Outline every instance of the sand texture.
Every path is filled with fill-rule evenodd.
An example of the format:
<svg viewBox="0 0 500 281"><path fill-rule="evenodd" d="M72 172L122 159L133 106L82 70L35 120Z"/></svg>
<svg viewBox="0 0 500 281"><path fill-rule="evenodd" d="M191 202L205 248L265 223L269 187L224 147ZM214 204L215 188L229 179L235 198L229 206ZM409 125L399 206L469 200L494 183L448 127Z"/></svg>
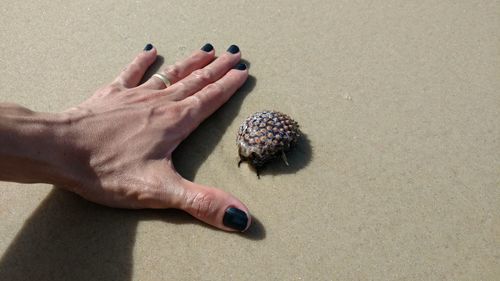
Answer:
<svg viewBox="0 0 500 281"><path fill-rule="evenodd" d="M0 280L436 280L500 280L500 1L96 1L58 1L4 2L0 9L0 101L19 103L34 110L57 112L80 103L100 86L108 82L150 41L162 55L148 75L211 41L220 55L231 43L239 44L252 76L240 91L185 141L175 153L175 163L180 173L189 179L226 190L241 199L250 209L256 221L246 236L216 230L179 211L121 210L101 207L52 186L0 182ZM268 166L259 179L245 163L239 169L235 135L239 125L249 114L264 109L275 109L289 114L300 123L304 135L296 151L288 155L289 168L279 161Z"/></svg>

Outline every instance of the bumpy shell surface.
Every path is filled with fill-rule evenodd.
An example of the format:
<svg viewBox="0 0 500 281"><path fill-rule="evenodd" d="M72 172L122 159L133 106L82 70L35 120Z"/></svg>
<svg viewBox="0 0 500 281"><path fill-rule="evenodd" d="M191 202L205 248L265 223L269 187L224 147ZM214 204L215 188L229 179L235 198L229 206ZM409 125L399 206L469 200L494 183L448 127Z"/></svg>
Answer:
<svg viewBox="0 0 500 281"><path fill-rule="evenodd" d="M278 157L282 157L286 160L284 153L295 145L300 135L300 132L298 123L285 114L275 111L264 111L255 113L246 119L240 126L237 137L237 143L239 150L239 154L242 161L249 161L254 167L259 168L271 159Z"/></svg>

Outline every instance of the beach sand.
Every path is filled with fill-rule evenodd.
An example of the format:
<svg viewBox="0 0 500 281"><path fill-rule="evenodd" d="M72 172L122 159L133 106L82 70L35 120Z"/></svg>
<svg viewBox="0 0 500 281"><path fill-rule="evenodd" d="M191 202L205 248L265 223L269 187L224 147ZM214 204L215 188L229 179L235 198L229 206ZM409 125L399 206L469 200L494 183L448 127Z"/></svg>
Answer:
<svg viewBox="0 0 500 281"><path fill-rule="evenodd" d="M500 272L500 5L499 1L177 1L67 1L36 1L27 5L15 2L2 3L0 53L0 101L19 103L34 110L57 112L77 104L110 80L150 41L162 56L148 74L187 55L210 41L220 55L231 44L239 44L252 76L239 92L185 141L174 154L175 165L186 178L231 192L248 206L255 222L246 235L223 232L198 222L183 212L172 210L118 210L99 206L46 184L0 183L0 280L498 280ZM289 168L279 161L267 166L260 179L245 163L239 169L235 135L239 125L249 114L264 109L275 109L289 114L299 122L304 135L296 150L288 154Z"/></svg>

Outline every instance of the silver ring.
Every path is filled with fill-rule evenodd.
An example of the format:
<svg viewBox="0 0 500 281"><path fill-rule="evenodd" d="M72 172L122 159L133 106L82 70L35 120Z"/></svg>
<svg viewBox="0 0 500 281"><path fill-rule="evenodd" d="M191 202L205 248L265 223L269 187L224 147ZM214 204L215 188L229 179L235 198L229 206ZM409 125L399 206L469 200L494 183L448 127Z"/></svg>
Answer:
<svg viewBox="0 0 500 281"><path fill-rule="evenodd" d="M155 74L151 76L154 77L155 77L159 79L164 83L166 87L169 87L171 84L170 80L164 75L163 75L159 73L155 73Z"/></svg>

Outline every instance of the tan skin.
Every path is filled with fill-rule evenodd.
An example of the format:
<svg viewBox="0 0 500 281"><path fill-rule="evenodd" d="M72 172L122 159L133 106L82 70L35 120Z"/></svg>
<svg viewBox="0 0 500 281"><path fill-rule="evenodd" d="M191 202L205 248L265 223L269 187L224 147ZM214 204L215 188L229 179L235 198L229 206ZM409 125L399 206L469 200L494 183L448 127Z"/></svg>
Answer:
<svg viewBox="0 0 500 281"><path fill-rule="evenodd" d="M157 51L154 47L150 50L140 52L112 83L98 90L86 101L61 113L39 113L14 104L0 104L0 180L30 183L39 182L53 184L76 193L88 200L111 207L128 208L175 208L184 210L200 220L223 230L236 231L222 222L228 207L236 208L247 214L248 222L244 229L251 224L248 208L235 197L219 189L191 182L181 177L176 171L172 161L172 152L197 126L229 99L248 77L248 69L234 69L241 59L241 52L234 53L224 52L215 59L215 50L208 51L198 50L187 58L161 71L173 84L166 89L164 82L154 76L139 86L144 73L157 57Z"/></svg>

